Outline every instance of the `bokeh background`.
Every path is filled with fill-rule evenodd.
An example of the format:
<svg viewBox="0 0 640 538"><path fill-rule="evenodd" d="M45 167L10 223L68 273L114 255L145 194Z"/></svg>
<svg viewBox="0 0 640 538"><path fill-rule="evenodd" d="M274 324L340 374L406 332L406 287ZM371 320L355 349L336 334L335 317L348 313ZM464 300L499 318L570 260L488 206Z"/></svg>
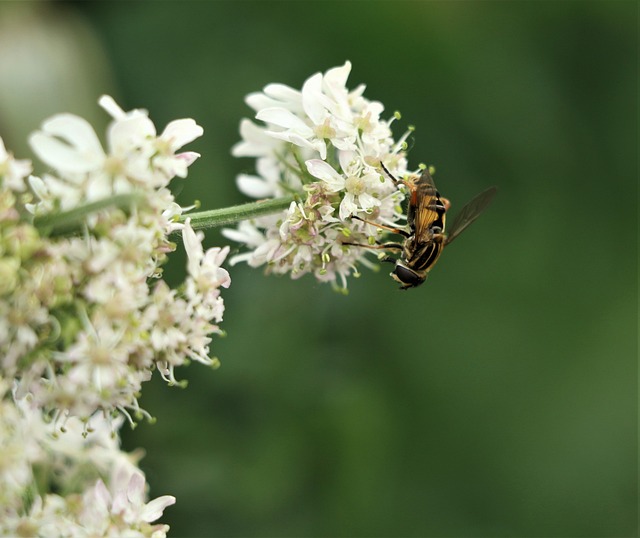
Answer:
<svg viewBox="0 0 640 538"><path fill-rule="evenodd" d="M189 389L168 388L156 380L147 385L141 401L159 420L125 432L126 447L147 450L142 464L155 496L170 493L179 501L164 513L175 537L375 537L618 537L637 536L637 279L638 7L634 1L462 2L177 1L173 2L1 2L0 7L0 134L18 156L30 156L24 139L48 115L63 111L80 113L102 129L107 119L95 104L100 93L111 93L125 108L146 107L159 128L174 118L193 117L205 128L205 136L189 147L203 155L178 190L183 205L199 198L206 209L245 202L233 183L236 173L251 170L252 161L231 158L240 119L251 114L242 97L274 81L299 87L309 75L352 60L351 88L366 82L366 95L403 114L395 133L416 125L409 162L435 164L439 189L458 207L487 185L497 184L500 193L487 213L446 252L423 288L401 293L384 271L363 273L345 298L309 277L295 282L241 266L232 268L232 287L225 292L227 338L215 340L213 350L223 363L216 372L195 364L179 372ZM179 282L185 259L177 255L167 270ZM207 246L227 244L217 231L207 234Z"/></svg>

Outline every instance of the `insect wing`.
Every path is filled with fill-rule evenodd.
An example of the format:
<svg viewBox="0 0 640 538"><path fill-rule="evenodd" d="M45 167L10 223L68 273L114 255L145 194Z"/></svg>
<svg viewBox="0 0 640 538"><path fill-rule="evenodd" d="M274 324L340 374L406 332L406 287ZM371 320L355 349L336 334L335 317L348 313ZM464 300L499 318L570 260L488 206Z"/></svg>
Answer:
<svg viewBox="0 0 640 538"><path fill-rule="evenodd" d="M411 195L408 212L408 224L414 228L416 237L420 239L426 237L432 224L444 216L444 209L434 182L428 170L424 170L419 179L410 187Z"/></svg>
<svg viewBox="0 0 640 538"><path fill-rule="evenodd" d="M497 187L492 187L480 193L464 206L460 212L456 216L448 233L447 239L445 244L449 244L473 222L477 219L490 203L497 191Z"/></svg>

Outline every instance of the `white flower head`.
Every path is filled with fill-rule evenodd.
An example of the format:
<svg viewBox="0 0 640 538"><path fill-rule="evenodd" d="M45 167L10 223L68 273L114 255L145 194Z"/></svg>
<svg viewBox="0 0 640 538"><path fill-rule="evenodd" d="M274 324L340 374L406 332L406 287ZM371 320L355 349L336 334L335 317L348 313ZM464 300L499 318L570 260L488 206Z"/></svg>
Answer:
<svg viewBox="0 0 640 538"><path fill-rule="evenodd" d="M52 413L59 428L75 416L89 425L98 412L113 422L123 415L132 422L148 415L138 404L141 388L157 368L168 381L175 383L173 368L193 359L209 365L216 361L209 357L212 335L218 334L225 307L219 291L230 284L229 274L221 266L228 250L202 248L199 236L176 218L185 210L176 203L168 187L173 177L184 177L199 154L180 149L204 133L194 120L188 118L171 121L159 135L146 110L124 111L107 95L99 103L112 116L104 145L88 121L69 113L50 117L30 139L33 150L52 172L39 177L32 175L30 163L14 160L0 140L0 222L4 225L0 240L0 368L0 375L16 379L16 394L29 395L34 406ZM21 220L17 205L24 200L26 209L38 218L116 196L125 199L131 194L131 206L107 206L102 210L88 213L79 225L81 233L71 236L41 236L37 227ZM162 279L162 266L176 246L168 234L184 228L189 256L188 275L180 288L172 289Z"/></svg>
<svg viewBox="0 0 640 538"><path fill-rule="evenodd" d="M256 174L240 174L236 180L242 192L255 198L278 197L296 192L299 199L278 217L263 217L241 223L236 230L225 230L224 234L231 239L245 243L250 250L232 258L232 262L245 261L252 266L266 265L269 272L288 273L295 278L311 272L320 280L345 288L347 275L357 274L357 264L371 265L365 258L367 251L352 244L369 244L379 238L380 230L351 217L374 219L394 227L402 217L398 207L404 195L381 171L381 161L396 174L406 173L406 161L403 146L404 137L398 142L394 141L390 127L392 120L381 120L384 107L363 97L364 85L350 91L346 84L352 65L348 63L308 77L300 91L281 84L268 84L262 92L249 95L246 102L256 111L257 124L245 119L240 124L241 140L231 151L236 156L256 157Z"/></svg>
<svg viewBox="0 0 640 538"><path fill-rule="evenodd" d="M96 200L112 194L123 193L141 189L160 189L167 186L172 177L186 177L187 169L200 155L194 152L176 153L180 148L203 134L203 130L193 119L183 119L170 122L159 136L146 110L136 109L125 113L110 96L103 96L98 103L114 118L107 131L107 152L103 147L93 128L86 120L72 114L59 114L45 121L40 130L30 135L29 142L38 157L57 172L56 183L66 186L67 194L61 201L63 210L74 206L79 200Z"/></svg>

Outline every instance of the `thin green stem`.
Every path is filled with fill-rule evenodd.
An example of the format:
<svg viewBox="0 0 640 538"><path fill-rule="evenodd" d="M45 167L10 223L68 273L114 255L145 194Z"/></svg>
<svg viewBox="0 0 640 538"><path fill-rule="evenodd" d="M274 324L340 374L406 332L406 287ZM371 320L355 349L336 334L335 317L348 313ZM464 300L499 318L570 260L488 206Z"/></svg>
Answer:
<svg viewBox="0 0 640 538"><path fill-rule="evenodd" d="M82 228L82 224L88 215L109 208L115 207L127 211L144 201L144 195L133 193L116 195L79 206L67 211L38 216L33 219L33 224L44 234L52 236L72 235L79 232ZM187 218L191 219L191 224L194 229L205 229L234 224L240 221L276 213L287 209L295 197L292 195L279 198L260 201L219 209L190 213L180 217L179 222L184 222Z"/></svg>
<svg viewBox="0 0 640 538"><path fill-rule="evenodd" d="M126 210L141 203L145 199L142 195L135 193L115 195L76 207L67 211L37 216L33 219L33 223L42 233L53 236L68 235L78 232L81 228L82 223L88 215L108 208L115 207Z"/></svg>
<svg viewBox="0 0 640 538"><path fill-rule="evenodd" d="M181 216L179 221L184 222L187 218L191 219L191 226L195 229L204 229L234 224L240 221L267 215L279 212L288 208L292 201L294 201L294 195L284 197L260 201L219 209L190 213Z"/></svg>

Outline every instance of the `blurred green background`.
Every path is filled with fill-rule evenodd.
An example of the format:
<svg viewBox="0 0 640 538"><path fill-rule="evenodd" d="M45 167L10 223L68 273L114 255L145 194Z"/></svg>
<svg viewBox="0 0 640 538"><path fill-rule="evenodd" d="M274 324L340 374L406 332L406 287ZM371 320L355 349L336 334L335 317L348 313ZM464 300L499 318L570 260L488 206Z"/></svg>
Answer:
<svg viewBox="0 0 640 538"><path fill-rule="evenodd" d="M457 208L487 185L499 185L499 195L485 215L446 252L423 288L400 292L384 270L350 281L350 296L343 297L309 277L295 282L241 266L232 267L232 287L224 293L226 339L215 339L213 350L223 363L215 373L197 364L179 372L189 389L168 388L156 380L147 385L141 402L159 421L125 433L126 447L147 450L142 464L155 496L170 493L179 499L164 515L174 537L375 537L618 537L637 536L637 278L638 8L636 2L390 2L122 2L2 2L0 12L0 133L18 156L29 155L23 140L48 115L65 110L82 114L101 128L107 120L95 103L101 93L112 93L124 108L146 107L160 130L172 118L193 117L205 128L205 136L188 148L203 153L180 188L179 201L186 205L198 198L207 209L245 202L233 183L236 173L251 170L252 161L231 158L240 119L252 114L242 98L272 81L299 87L309 75L352 60L350 87L366 82L366 96L403 115L394 128L398 137L408 124L417 126L409 164L435 164L438 186ZM182 279L184 258L176 255L168 270L174 283ZM227 243L216 231L207 235L207 246Z"/></svg>

